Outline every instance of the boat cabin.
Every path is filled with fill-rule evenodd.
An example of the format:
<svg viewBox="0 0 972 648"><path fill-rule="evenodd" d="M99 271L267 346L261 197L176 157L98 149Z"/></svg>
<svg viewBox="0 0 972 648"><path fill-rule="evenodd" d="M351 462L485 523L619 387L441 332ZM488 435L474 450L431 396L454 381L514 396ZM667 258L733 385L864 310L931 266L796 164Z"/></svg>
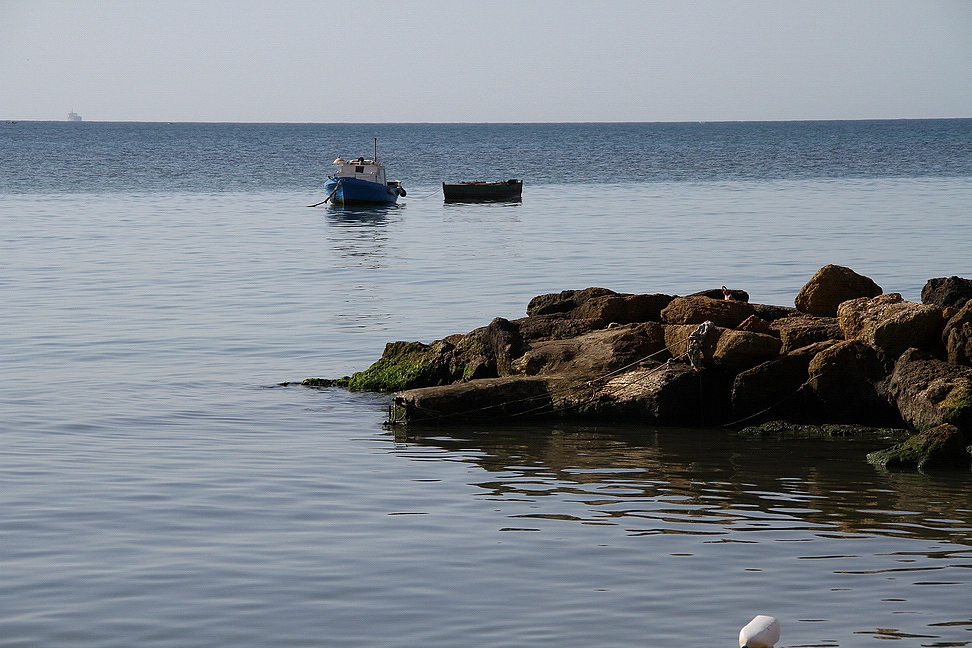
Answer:
<svg viewBox="0 0 972 648"><path fill-rule="evenodd" d="M333 177L350 177L383 185L387 185L384 166L371 160L360 157L354 160L349 161L339 157L334 160L334 164L339 165Z"/></svg>

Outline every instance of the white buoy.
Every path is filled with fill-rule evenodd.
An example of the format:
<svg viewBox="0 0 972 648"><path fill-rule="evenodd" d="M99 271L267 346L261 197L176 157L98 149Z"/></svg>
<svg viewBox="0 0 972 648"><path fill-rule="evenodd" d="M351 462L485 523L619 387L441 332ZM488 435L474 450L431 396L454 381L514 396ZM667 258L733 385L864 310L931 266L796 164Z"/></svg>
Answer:
<svg viewBox="0 0 972 648"><path fill-rule="evenodd" d="M739 636L739 644L740 648L772 648L776 642L780 640L780 624L778 620L771 616L763 615L759 615L741 629Z"/></svg>

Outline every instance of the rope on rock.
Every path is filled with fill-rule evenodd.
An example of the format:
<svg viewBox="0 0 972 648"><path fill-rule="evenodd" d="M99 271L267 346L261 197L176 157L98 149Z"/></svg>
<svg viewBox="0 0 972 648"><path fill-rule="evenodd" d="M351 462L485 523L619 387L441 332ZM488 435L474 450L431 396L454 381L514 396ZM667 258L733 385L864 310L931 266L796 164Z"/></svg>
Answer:
<svg viewBox="0 0 972 648"><path fill-rule="evenodd" d="M742 423L747 422L763 415L781 405L788 400L796 396L807 387L811 387L811 382L825 374L819 373L810 377L793 392L785 396L775 403L767 407L762 410L751 415L723 425L723 427L735 427Z"/></svg>

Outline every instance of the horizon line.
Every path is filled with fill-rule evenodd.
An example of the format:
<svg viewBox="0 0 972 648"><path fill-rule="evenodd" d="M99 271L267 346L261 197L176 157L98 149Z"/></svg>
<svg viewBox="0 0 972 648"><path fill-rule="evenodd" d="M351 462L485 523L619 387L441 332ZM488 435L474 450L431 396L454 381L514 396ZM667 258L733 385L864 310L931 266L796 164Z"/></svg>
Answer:
<svg viewBox="0 0 972 648"><path fill-rule="evenodd" d="M109 120L87 119L77 122L66 119L46 119L0 118L0 122L7 124L22 122L47 123L119 123L142 124L190 124L289 125L524 125L608 124L703 124L823 122L903 121L969 120L972 116L964 117L904 117L862 118L806 118L784 119L722 119L700 120L630 120L542 121L411 121L395 122L373 121L343 121L327 122L305 121L233 121L211 120Z"/></svg>

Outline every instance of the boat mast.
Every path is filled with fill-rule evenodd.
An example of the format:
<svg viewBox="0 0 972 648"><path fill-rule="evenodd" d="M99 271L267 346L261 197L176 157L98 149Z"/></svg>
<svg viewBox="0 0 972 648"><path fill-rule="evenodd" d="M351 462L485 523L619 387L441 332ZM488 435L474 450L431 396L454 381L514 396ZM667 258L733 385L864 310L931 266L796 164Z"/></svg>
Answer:
<svg viewBox="0 0 972 648"><path fill-rule="evenodd" d="M378 160L377 151L377 138L374 138L374 152L375 150L374 156L374 160L377 165Z"/></svg>

